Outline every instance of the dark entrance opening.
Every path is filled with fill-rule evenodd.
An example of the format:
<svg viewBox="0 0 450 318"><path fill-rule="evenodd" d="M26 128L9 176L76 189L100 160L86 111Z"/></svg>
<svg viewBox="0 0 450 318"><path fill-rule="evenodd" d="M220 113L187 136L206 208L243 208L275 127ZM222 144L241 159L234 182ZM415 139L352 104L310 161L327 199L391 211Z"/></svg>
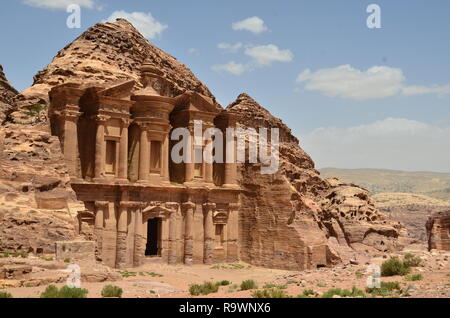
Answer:
<svg viewBox="0 0 450 318"><path fill-rule="evenodd" d="M160 232L161 219L159 218L152 218L154 219L149 219L147 223L147 242L145 254L147 256L160 256L160 242L161 230Z"/></svg>

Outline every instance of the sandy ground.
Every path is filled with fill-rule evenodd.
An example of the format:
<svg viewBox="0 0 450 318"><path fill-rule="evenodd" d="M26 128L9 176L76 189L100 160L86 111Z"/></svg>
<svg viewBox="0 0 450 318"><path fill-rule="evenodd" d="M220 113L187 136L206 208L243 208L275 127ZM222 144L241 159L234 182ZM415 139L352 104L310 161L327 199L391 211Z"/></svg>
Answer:
<svg viewBox="0 0 450 318"><path fill-rule="evenodd" d="M239 287L242 281L251 279L256 281L259 289L263 289L266 284L273 284L281 287L291 296L295 297L305 290L310 289L317 293L316 296L332 288L344 288L351 289L353 285L360 289L364 290L366 286L367 274L367 264L339 266L332 268L323 268L299 272L261 268L244 263L232 264L199 265L187 266L179 265L175 266L155 263L148 263L139 268L127 269L137 276L125 277L120 281L95 283L83 282L81 287L89 290L88 298L101 297L101 291L104 286L110 284L123 288L123 298L154 298L158 297L177 298L194 297L189 294L189 285L194 284L200 284L207 281L218 281L227 280L232 283L227 286L222 286L217 293L198 297L208 297L239 298L252 297L252 291L239 291ZM414 267L412 273L419 273L423 275L423 279L419 281L408 281L405 277L397 276L380 278L385 282L393 281L399 282L403 290L408 289L408 293L400 297L450 297L450 252L415 252L424 259L423 264L419 267ZM10 292L15 298L30 297L38 297L47 286L31 287L9 288L2 290ZM371 264L381 264L387 257L372 258ZM61 288L64 283L54 284Z"/></svg>

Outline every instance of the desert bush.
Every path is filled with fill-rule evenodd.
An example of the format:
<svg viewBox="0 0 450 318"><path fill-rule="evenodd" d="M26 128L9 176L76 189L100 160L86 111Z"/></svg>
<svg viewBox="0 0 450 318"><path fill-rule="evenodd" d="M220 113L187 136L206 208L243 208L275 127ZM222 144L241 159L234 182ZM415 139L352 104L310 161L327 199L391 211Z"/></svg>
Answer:
<svg viewBox="0 0 450 318"><path fill-rule="evenodd" d="M421 274L413 274L406 276L406 280L411 281L418 281L423 279L423 275Z"/></svg>
<svg viewBox="0 0 450 318"><path fill-rule="evenodd" d="M416 256L415 255L411 253L408 253L404 255L404 264L409 267L416 267L420 265L422 261L422 260L420 257Z"/></svg>
<svg viewBox="0 0 450 318"><path fill-rule="evenodd" d="M230 281L226 280L224 280L217 282L219 285L220 286L227 286L231 284Z"/></svg>
<svg viewBox="0 0 450 318"><path fill-rule="evenodd" d="M307 297L316 295L316 292L315 291L311 289L306 289L308 290L304 290L303 293L297 296L299 298L307 298Z"/></svg>
<svg viewBox="0 0 450 318"><path fill-rule="evenodd" d="M384 262L383 263L381 267L381 276L385 277L398 275L403 276L409 273L410 271L410 267L397 257L391 257L390 259Z"/></svg>
<svg viewBox="0 0 450 318"><path fill-rule="evenodd" d="M383 297L387 296L391 296L394 292L399 293L402 291L401 287L399 283L400 282L381 282L381 284L380 288L366 288L366 292L372 295L373 296L383 296Z"/></svg>
<svg viewBox="0 0 450 318"><path fill-rule="evenodd" d="M266 289L276 288L279 289L287 289L287 285L279 285L270 283L266 283L263 288Z"/></svg>
<svg viewBox="0 0 450 318"><path fill-rule="evenodd" d="M0 292L0 298L13 298L11 294L7 292Z"/></svg>
<svg viewBox="0 0 450 318"><path fill-rule="evenodd" d="M240 288L242 290L247 290L256 289L257 287L257 285L255 281L253 280L246 280L241 283Z"/></svg>
<svg viewBox="0 0 450 318"><path fill-rule="evenodd" d="M190 286L189 291L191 295L195 296L202 295L206 295L217 292L219 288L219 284L217 283L210 282L206 282L200 285L198 284L194 284Z"/></svg>
<svg viewBox="0 0 450 318"><path fill-rule="evenodd" d="M40 298L86 298L88 293L88 289L75 288L71 288L67 286L65 286L60 289L59 289L54 285L49 285L45 290L42 294L41 292Z"/></svg>
<svg viewBox="0 0 450 318"><path fill-rule="evenodd" d="M353 285L352 290L344 289L337 288L331 289L322 294L322 298L333 298L333 296L348 297L366 297L366 295L364 291L360 290L354 286Z"/></svg>
<svg viewBox="0 0 450 318"><path fill-rule="evenodd" d="M257 290L252 292L252 297L255 298L290 298L290 296L283 290L276 288L271 288L269 289Z"/></svg>
<svg viewBox="0 0 450 318"><path fill-rule="evenodd" d="M104 286L101 293L102 297L108 298L111 297L121 298L123 291L120 287L112 285L108 285Z"/></svg>

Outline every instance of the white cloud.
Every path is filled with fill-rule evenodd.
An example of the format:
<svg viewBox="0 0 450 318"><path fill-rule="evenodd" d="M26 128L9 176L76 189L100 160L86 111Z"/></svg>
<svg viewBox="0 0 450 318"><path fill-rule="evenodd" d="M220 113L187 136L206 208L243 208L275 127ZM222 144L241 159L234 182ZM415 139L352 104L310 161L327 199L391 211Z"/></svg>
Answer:
<svg viewBox="0 0 450 318"><path fill-rule="evenodd" d="M153 17L149 11L149 13L139 12L135 12L129 13L125 11L121 10L113 12L109 18L107 18L107 22L113 22L119 18L123 18L127 20L134 25L139 32L147 39L152 39L161 34L168 26L161 23L154 18Z"/></svg>
<svg viewBox="0 0 450 318"><path fill-rule="evenodd" d="M188 51L188 53L192 54L196 54L200 51L198 49L194 48L189 48Z"/></svg>
<svg viewBox="0 0 450 318"><path fill-rule="evenodd" d="M407 86L403 88L402 92L403 94L408 96L415 95L434 94L441 95L450 94L450 85L445 85L441 86L437 85L427 86L421 86L418 85L414 86Z"/></svg>
<svg viewBox="0 0 450 318"><path fill-rule="evenodd" d="M400 118L388 118L370 124L343 128L329 127L317 129L302 137L302 146L314 159L319 168L328 167L351 168L384 168L389 169L422 171L420 170L443 171L450 172L450 147L445 147L450 139L450 127L442 128L417 121Z"/></svg>
<svg viewBox="0 0 450 318"><path fill-rule="evenodd" d="M349 65L343 65L333 68L323 69L313 72L308 69L299 74L296 80L298 84L303 82L305 90L318 91L328 96L352 99L356 100L379 99L401 94L405 95L438 94L442 95L450 93L450 85L440 86L406 86L404 83L406 79L401 69L383 66L374 66L365 71L358 70Z"/></svg>
<svg viewBox="0 0 450 318"><path fill-rule="evenodd" d="M96 4L93 0L24 0L23 3L32 6L46 9L57 10L66 10L69 5L72 4L77 4L81 7L91 9L93 9Z"/></svg>
<svg viewBox="0 0 450 318"><path fill-rule="evenodd" d="M245 54L253 58L256 63L263 66L268 66L275 62L288 62L292 61L294 55L289 49L281 50L275 45L270 44L268 45L264 45L260 46L250 47L245 50Z"/></svg>
<svg viewBox="0 0 450 318"><path fill-rule="evenodd" d="M257 34L267 31L268 29L264 22L261 18L255 16L243 20L238 22L232 23L232 29L235 30L245 30Z"/></svg>
<svg viewBox="0 0 450 318"><path fill-rule="evenodd" d="M217 45L218 48L229 52L232 53L236 53L239 49L243 47L243 44L240 42L238 42L234 44L226 43L222 42Z"/></svg>
<svg viewBox="0 0 450 318"><path fill-rule="evenodd" d="M319 91L329 96L353 99L358 100L383 98L395 95L401 91L405 77L400 69L381 66L375 66L364 72L354 68L349 65L342 65L335 68L323 69L313 72L308 69L301 73L297 78L297 83L304 83L305 90Z"/></svg>
<svg viewBox="0 0 450 318"><path fill-rule="evenodd" d="M212 68L213 71L221 73L222 72L227 72L238 76L242 74L249 69L247 65L242 64L232 61L226 64L221 64L213 65Z"/></svg>

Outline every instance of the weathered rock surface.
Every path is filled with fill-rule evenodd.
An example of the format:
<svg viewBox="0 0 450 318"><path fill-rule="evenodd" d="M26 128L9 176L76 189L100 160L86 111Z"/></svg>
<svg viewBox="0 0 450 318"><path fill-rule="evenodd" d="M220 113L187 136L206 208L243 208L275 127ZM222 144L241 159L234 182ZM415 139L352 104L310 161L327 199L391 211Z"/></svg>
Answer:
<svg viewBox="0 0 450 318"><path fill-rule="evenodd" d="M13 107L13 99L18 93L14 87L9 83L3 71L2 65L0 65L0 124L5 121L8 114L12 111Z"/></svg>
<svg viewBox="0 0 450 318"><path fill-rule="evenodd" d="M428 220L426 224L427 233L428 239L428 245L430 250L433 249L443 250L450 251L450 211L433 214Z"/></svg>
<svg viewBox="0 0 450 318"><path fill-rule="evenodd" d="M164 75L170 89L169 95L176 96L187 90L196 91L215 100L208 88L194 76L192 72L175 58L149 43L127 20L119 19L113 23L99 23L89 29L59 52L48 66L35 75L33 85L21 93L17 98L18 111L12 114L12 118L16 121L29 123L30 117L25 113L36 111L36 104L48 106L48 93L51 88L59 84L70 82L87 84L92 83L96 85L128 80L134 80L139 84L140 68L144 61L148 61L155 65ZM42 112L45 113L46 107L42 107Z"/></svg>
<svg viewBox="0 0 450 318"><path fill-rule="evenodd" d="M274 117L247 94L241 94L234 103L228 106L227 111L238 115L240 128L279 128L280 142L280 170L272 175L260 175L260 166L253 164L242 164L240 168L240 184L243 189L241 200L240 227L241 255L243 260L253 264L286 269L322 267L361 257L361 250L391 251L401 247L398 239L401 234L405 234L400 224L389 220L375 208L367 190L351 184L342 184L336 179L323 180L314 168L314 161L300 148L298 139L292 136L290 129L279 119Z"/></svg>
<svg viewBox="0 0 450 318"><path fill-rule="evenodd" d="M15 251L41 253L51 253L55 251L55 241L62 240L69 240L75 238L74 223L76 203L74 193L69 184L69 179L60 148L59 140L48 133L35 128L19 125L11 125L7 128L0 126L0 247L0 251Z"/></svg>

